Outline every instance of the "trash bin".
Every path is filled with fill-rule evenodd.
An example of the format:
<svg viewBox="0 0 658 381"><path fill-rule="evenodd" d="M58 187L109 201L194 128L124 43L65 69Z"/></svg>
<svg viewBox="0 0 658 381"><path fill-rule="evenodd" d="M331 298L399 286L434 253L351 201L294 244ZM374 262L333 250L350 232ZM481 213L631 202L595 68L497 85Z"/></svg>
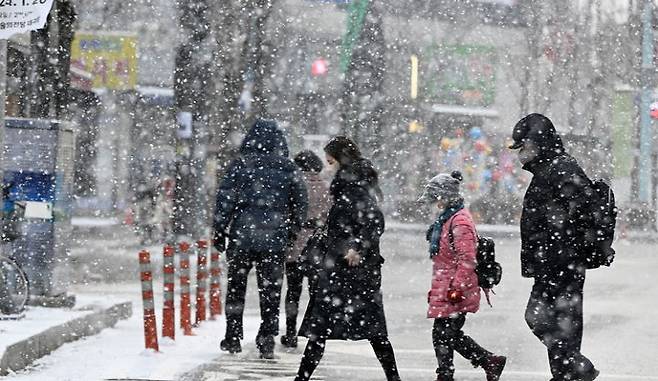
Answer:
<svg viewBox="0 0 658 381"><path fill-rule="evenodd" d="M19 203L25 206L25 212L21 223L20 236L11 243L10 254L26 273L30 286L30 293L34 295L48 296L65 293L64 285L55 283L53 275L57 265L65 263L68 255L71 232L71 193L73 178L74 146L74 133L64 122L49 120L7 118L5 124L5 153L3 166L4 174L3 184L9 187L5 203Z"/></svg>

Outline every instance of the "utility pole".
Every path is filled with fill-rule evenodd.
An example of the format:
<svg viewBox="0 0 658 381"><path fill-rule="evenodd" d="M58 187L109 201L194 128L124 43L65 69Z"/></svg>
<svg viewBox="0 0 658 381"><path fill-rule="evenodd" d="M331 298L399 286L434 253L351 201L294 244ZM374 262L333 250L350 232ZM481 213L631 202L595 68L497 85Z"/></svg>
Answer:
<svg viewBox="0 0 658 381"><path fill-rule="evenodd" d="M650 115L650 107L652 100L654 84L655 69L654 65L653 18L654 5L652 0L645 0L644 5L642 19L643 30L642 47L641 86L640 123L640 136L639 143L640 147L639 168L639 201L646 206L650 203L655 184L652 185L652 154L653 146L652 141L653 137L652 128L652 123Z"/></svg>

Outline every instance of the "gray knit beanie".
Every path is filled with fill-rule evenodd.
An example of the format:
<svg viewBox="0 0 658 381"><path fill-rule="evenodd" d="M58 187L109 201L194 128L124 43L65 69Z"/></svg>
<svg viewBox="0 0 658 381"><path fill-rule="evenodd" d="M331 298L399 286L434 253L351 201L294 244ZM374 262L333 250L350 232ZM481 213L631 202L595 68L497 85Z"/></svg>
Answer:
<svg viewBox="0 0 658 381"><path fill-rule="evenodd" d="M461 199L460 186L463 179L462 173L458 171L454 171L450 174L442 173L434 177L426 184L422 195L418 200L419 203L432 203L441 200L449 202L455 201Z"/></svg>

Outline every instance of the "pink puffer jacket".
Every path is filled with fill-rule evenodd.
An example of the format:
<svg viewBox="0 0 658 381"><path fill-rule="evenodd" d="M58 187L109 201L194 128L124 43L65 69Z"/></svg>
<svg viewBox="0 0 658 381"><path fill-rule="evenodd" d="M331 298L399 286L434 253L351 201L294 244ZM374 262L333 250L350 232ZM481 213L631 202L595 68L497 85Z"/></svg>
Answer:
<svg viewBox="0 0 658 381"><path fill-rule="evenodd" d="M474 313L478 311L481 297L477 276L475 272L476 264L477 236L475 225L470 214L466 209L462 209L444 223L441 235L439 253L433 257L432 285L428 295L429 308L427 318L444 318L457 313L469 312ZM448 300L448 292L455 290L463 292L462 302L453 303ZM453 239L451 240L449 231L451 227L453 232Z"/></svg>

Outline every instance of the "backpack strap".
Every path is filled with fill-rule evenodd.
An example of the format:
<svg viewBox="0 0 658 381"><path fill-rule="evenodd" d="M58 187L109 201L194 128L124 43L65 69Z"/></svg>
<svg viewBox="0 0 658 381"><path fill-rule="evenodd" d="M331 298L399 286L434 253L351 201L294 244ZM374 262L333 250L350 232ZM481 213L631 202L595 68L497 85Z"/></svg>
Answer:
<svg viewBox="0 0 658 381"><path fill-rule="evenodd" d="M458 265L458 260L455 245L453 230L453 221L455 217L456 214L450 217L450 223L448 227L449 229L448 233L449 239L450 244L452 252L455 258L455 273L456 273ZM450 281L449 286L449 290L453 289L454 276Z"/></svg>
<svg viewBox="0 0 658 381"><path fill-rule="evenodd" d="M456 253L455 244L454 240L453 227L453 221L456 214L450 217L450 219L449 229L448 233L450 245L452 250L455 255Z"/></svg>

